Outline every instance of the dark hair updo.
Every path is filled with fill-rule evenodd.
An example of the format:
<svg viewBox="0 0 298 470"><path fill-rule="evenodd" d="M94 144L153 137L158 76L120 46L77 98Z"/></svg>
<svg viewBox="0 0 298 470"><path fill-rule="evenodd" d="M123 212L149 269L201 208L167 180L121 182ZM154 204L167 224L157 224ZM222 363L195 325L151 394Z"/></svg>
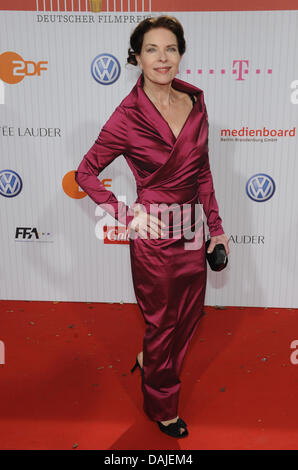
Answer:
<svg viewBox="0 0 298 470"><path fill-rule="evenodd" d="M172 16L164 16L146 18L141 22L137 26L132 33L130 37L130 47L128 50L127 64L138 65L136 58L136 54L140 55L142 47L143 42L144 34L150 30L156 28L164 28L169 30L175 34L177 38L179 54L183 55L186 49L186 45L184 37L184 31L182 26L178 19Z"/></svg>

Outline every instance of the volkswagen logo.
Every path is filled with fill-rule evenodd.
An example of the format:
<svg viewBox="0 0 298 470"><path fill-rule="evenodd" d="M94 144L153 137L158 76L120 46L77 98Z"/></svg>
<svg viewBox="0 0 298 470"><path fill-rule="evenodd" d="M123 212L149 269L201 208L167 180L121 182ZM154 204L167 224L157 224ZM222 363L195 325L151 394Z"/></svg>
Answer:
<svg viewBox="0 0 298 470"><path fill-rule="evenodd" d="M253 200L257 202L263 202L269 200L273 195L275 191L275 183L273 179L268 175L261 173L253 175L247 182L246 187L246 192L249 197Z"/></svg>
<svg viewBox="0 0 298 470"><path fill-rule="evenodd" d="M15 172L7 169L5 170L0 171L0 193L2 196L9 197L14 197L18 195L21 191L22 189L22 181L19 175Z"/></svg>
<svg viewBox="0 0 298 470"><path fill-rule="evenodd" d="M110 54L106 53L102 53L95 57L92 62L91 67L91 72L94 79L99 83L104 85L108 85L112 84L117 81L120 75L121 69L120 64L116 57Z"/></svg>

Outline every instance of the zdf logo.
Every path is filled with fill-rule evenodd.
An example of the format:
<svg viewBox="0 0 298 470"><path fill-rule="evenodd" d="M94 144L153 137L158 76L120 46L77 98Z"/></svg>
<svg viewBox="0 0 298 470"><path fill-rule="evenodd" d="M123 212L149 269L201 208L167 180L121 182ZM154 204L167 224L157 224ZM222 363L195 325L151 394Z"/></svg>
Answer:
<svg viewBox="0 0 298 470"><path fill-rule="evenodd" d="M32 76L36 75L40 76L42 71L48 70L45 66L49 63L46 61L40 61L36 63L34 61L30 60L25 61L20 55L14 52L8 51L0 54L0 79L4 82L11 84L15 84L20 82L26 76Z"/></svg>

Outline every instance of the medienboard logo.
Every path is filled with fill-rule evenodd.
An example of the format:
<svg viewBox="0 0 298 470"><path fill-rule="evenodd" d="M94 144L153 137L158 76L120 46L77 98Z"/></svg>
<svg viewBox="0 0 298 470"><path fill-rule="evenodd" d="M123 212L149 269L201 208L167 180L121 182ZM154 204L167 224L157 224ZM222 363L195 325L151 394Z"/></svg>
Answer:
<svg viewBox="0 0 298 470"><path fill-rule="evenodd" d="M247 126L242 126L242 128L228 128L220 129L220 133L221 141L226 142L231 142L229 141L238 142L276 142L282 138L296 138L296 127L294 126L288 129L283 128L279 129L275 128L271 129L264 126L257 128L250 128Z"/></svg>
<svg viewBox="0 0 298 470"><path fill-rule="evenodd" d="M120 64L116 57L111 54L107 53L102 53L95 57L92 62L91 67L91 73L94 79L99 83L103 85L110 85L116 82L120 75L121 69Z"/></svg>
<svg viewBox="0 0 298 470"><path fill-rule="evenodd" d="M7 169L5 170L0 171L0 194L5 197L9 197L8 198L17 196L21 191L23 185L21 177L15 172L15 171Z"/></svg>
<svg viewBox="0 0 298 470"><path fill-rule="evenodd" d="M246 187L246 192L250 199L257 202L264 202L270 199L273 195L275 191L275 183L272 177L268 175L263 173L253 175L247 182Z"/></svg>

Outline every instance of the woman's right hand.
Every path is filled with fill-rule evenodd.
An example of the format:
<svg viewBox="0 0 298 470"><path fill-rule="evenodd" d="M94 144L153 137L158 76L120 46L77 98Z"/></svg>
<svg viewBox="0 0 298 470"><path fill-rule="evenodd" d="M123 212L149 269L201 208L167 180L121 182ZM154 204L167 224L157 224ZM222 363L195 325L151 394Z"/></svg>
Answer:
<svg viewBox="0 0 298 470"><path fill-rule="evenodd" d="M161 229L166 226L161 220L146 211L143 210L139 204L134 207L134 217L128 225L128 230L132 229L139 234L141 238L153 238L155 239L161 237Z"/></svg>

